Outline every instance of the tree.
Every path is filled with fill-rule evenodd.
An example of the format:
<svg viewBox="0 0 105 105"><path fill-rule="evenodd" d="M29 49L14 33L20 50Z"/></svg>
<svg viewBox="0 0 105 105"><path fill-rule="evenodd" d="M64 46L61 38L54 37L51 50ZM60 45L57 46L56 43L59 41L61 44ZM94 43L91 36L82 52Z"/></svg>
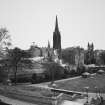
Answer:
<svg viewBox="0 0 105 105"><path fill-rule="evenodd" d="M52 84L53 84L56 79L59 79L63 77L64 75L64 68L59 65L59 64L52 61L50 62L48 62L44 64L45 68L46 68L45 72L44 72L48 80L49 79L50 79Z"/></svg>
<svg viewBox="0 0 105 105"><path fill-rule="evenodd" d="M9 31L5 28L0 28L0 57L3 57L1 58L6 57L7 53L8 55L8 51L9 47L13 44L11 44L11 39L9 33L8 35ZM0 71L1 73L0 72L1 75L0 76L2 76L1 78L3 79L3 77L4 77L9 74L7 73L9 72L5 72L10 70L9 69L7 66L8 66L8 63L6 59L3 59L2 59L0 63L2 66ZM3 63L2 61L4 60L6 62ZM3 76L2 77L3 72L5 76ZM6 66L3 66L4 65Z"/></svg>
<svg viewBox="0 0 105 105"><path fill-rule="evenodd" d="M100 57L101 61L100 60L101 64L104 64L105 66L105 52L101 52L103 53L100 53Z"/></svg>
<svg viewBox="0 0 105 105"><path fill-rule="evenodd" d="M11 62L11 66L12 65L14 69L13 72L14 72L15 84L17 83L17 75L18 65L22 57L22 53L21 49L20 49L16 47L14 49L9 52L9 57Z"/></svg>
<svg viewBox="0 0 105 105"><path fill-rule="evenodd" d="M94 47L93 43L91 44L88 43L88 46L87 51L85 55L86 55L85 62L85 64L95 64L96 62L95 63L94 51Z"/></svg>
<svg viewBox="0 0 105 105"><path fill-rule="evenodd" d="M75 54L74 50L72 50L68 48L69 49L64 49L62 52L62 58L64 61L69 63L70 64L75 64L75 62L74 58Z"/></svg>
<svg viewBox="0 0 105 105"><path fill-rule="evenodd" d="M11 43L11 39L9 34L8 33L9 31L5 28L0 28L0 52L4 52L2 53L7 52L7 48L11 46L12 44Z"/></svg>

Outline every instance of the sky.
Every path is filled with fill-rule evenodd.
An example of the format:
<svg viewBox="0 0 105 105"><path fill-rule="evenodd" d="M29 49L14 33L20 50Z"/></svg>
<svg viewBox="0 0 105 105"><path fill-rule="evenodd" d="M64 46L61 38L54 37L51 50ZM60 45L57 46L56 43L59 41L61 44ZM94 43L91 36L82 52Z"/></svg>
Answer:
<svg viewBox="0 0 105 105"><path fill-rule="evenodd" d="M35 42L38 46L43 47L47 46L48 40L49 40L52 47L53 41L53 31L54 33L56 14L58 18L59 29L61 34L61 40L62 48L65 48L74 46L78 46L82 47L86 49L87 47L88 42L92 43L93 41L95 49L105 49L105 0L0 0L0 27L5 27L8 29L9 33L11 36L13 45L19 47L23 49L28 49L32 42Z"/></svg>

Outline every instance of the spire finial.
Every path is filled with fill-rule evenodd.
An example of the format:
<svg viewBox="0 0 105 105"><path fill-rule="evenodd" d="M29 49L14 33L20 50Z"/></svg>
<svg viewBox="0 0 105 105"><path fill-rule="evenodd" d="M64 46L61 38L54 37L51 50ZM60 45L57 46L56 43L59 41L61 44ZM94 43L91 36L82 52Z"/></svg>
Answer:
<svg viewBox="0 0 105 105"><path fill-rule="evenodd" d="M56 19L55 30L59 30L58 25L58 21L57 16L56 14Z"/></svg>
<svg viewBox="0 0 105 105"><path fill-rule="evenodd" d="M50 43L48 39L48 48L50 48Z"/></svg>

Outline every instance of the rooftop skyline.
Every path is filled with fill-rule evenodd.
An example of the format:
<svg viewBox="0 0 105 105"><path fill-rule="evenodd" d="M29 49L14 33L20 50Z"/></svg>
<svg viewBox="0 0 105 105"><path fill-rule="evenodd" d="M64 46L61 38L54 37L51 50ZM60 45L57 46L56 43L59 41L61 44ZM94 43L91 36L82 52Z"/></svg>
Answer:
<svg viewBox="0 0 105 105"><path fill-rule="evenodd" d="M96 50L97 49L105 49L105 0L0 0L0 14L1 12L0 19L0 26L2 27L6 27L9 31L10 36L11 34L12 41L14 45L24 49L28 49L30 45L34 42L39 46L47 46L48 40L50 41L51 46L52 48L53 42L53 33L55 28L55 24L56 16L56 14L58 18L58 22L59 30L61 34L61 42L62 48L64 48L74 46L80 46L84 48L88 48L87 47L88 42L92 43L93 41Z"/></svg>

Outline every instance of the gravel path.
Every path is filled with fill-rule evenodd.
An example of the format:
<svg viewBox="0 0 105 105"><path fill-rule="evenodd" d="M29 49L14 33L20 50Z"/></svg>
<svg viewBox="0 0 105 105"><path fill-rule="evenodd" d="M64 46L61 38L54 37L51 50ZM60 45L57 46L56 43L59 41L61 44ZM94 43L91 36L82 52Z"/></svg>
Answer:
<svg viewBox="0 0 105 105"><path fill-rule="evenodd" d="M51 82L46 82L42 83L34 84L29 84L29 86L44 87L47 88L48 86ZM65 79L57 80L53 82L57 83L62 82L75 79L81 78L81 76L76 76L78 77L73 77Z"/></svg>

